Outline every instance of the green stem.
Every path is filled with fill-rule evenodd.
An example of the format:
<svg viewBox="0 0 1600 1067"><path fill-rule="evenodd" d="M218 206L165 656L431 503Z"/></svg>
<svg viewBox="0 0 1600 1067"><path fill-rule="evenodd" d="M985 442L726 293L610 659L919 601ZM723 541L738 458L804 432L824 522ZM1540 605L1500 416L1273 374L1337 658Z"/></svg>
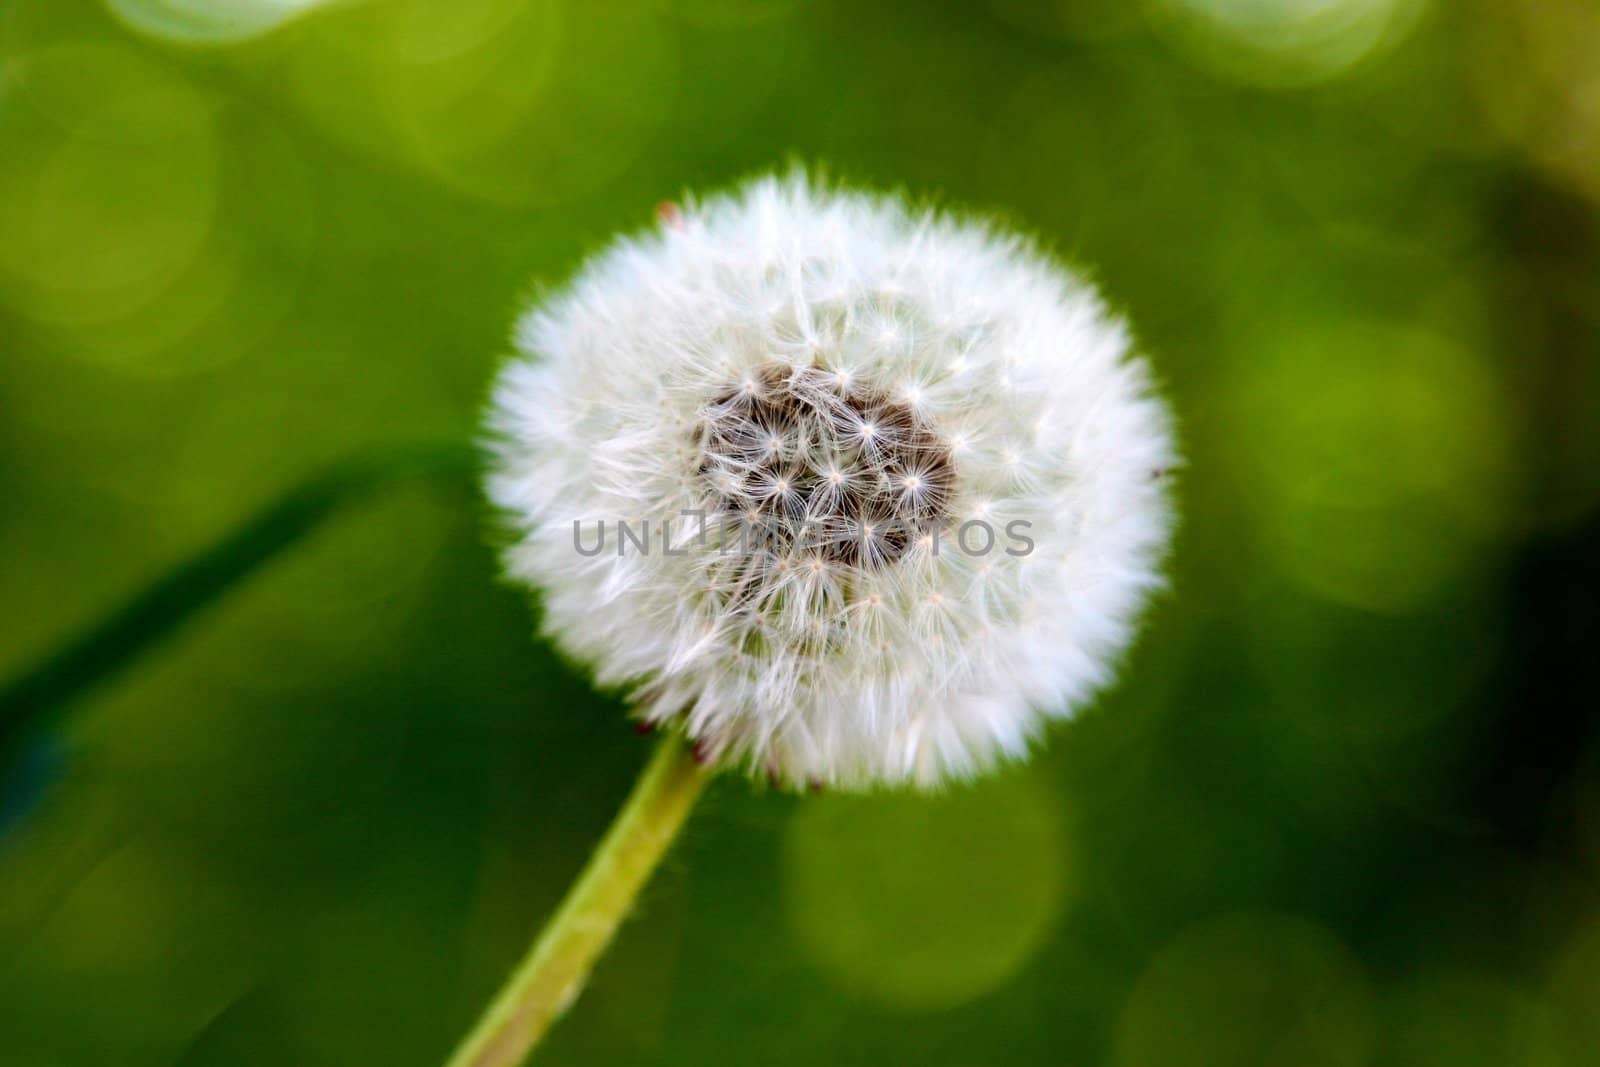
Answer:
<svg viewBox="0 0 1600 1067"><path fill-rule="evenodd" d="M471 1032L448 1062L448 1067L515 1067L522 1062L557 1018L578 995L590 971L677 834L711 774L695 760L692 747L676 732L665 735L610 829L552 919Z"/></svg>

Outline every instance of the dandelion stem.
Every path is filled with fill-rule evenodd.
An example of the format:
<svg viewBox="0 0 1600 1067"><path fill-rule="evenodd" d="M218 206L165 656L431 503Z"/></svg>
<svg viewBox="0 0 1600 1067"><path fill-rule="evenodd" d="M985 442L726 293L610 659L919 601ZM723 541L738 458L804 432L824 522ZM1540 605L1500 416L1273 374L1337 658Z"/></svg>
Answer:
<svg viewBox="0 0 1600 1067"><path fill-rule="evenodd" d="M552 919L448 1063L448 1067L517 1067L578 994L590 971L677 834L712 772L694 758L692 747L678 733L666 733L616 819Z"/></svg>

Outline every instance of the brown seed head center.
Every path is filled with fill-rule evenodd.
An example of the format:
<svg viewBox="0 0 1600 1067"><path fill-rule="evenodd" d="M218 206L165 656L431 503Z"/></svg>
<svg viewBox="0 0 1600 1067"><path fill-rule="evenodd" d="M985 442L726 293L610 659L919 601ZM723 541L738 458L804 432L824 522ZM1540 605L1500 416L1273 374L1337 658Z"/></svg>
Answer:
<svg viewBox="0 0 1600 1067"><path fill-rule="evenodd" d="M875 568L897 560L921 537L947 518L955 472L948 444L909 404L876 390L852 384L849 377L817 366L799 367L773 361L713 397L704 405L696 430L698 469L712 513L738 518L752 547L788 559L803 559Z"/></svg>

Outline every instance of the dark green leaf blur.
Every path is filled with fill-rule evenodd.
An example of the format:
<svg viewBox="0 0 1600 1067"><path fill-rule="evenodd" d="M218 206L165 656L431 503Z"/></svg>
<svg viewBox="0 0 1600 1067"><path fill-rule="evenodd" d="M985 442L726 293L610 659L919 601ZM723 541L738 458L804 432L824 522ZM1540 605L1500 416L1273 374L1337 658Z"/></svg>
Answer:
<svg viewBox="0 0 1600 1067"><path fill-rule="evenodd" d="M0 0L0 684L42 674L72 705L29 718L0 778L0 1063L9 1067L438 1064L559 899L646 757L618 702L536 640L528 598L497 579L490 519L469 473L395 480L257 541L248 568L208 555L318 473L354 457L472 438L516 308L618 232L650 225L656 203L791 163L1007 219L1087 269L1131 321L1177 408L1186 460L1172 578L1113 691L1051 736L1033 762L938 798L790 796L733 777L718 782L539 1064L1177 1067L1585 1067L1600 1061L1600 10L1591 0L97 0ZM112 614L198 558L219 596L152 616ZM62 652L110 631L118 668Z"/></svg>

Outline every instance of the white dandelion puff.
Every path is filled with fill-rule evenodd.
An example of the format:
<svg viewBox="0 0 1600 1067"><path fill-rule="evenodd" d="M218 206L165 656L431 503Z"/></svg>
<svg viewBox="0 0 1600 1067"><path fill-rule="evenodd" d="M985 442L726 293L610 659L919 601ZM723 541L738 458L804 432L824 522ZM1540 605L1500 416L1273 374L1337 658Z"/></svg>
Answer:
<svg viewBox="0 0 1600 1067"><path fill-rule="evenodd" d="M1127 335L1090 286L1021 239L980 224L910 209L894 198L823 190L797 176L763 179L683 208L648 233L620 240L522 318L515 337L522 354L502 371L493 399L494 464L488 489L516 535L504 559L511 575L542 590L546 632L608 685L628 686L644 721L683 728L706 756L793 784L856 788L907 781L930 786L1024 754L1047 720L1068 716L1105 684L1153 587L1170 529L1165 473L1177 465L1166 411ZM658 539L636 552L629 532L648 525ZM604 522L603 551L587 550Z"/></svg>

